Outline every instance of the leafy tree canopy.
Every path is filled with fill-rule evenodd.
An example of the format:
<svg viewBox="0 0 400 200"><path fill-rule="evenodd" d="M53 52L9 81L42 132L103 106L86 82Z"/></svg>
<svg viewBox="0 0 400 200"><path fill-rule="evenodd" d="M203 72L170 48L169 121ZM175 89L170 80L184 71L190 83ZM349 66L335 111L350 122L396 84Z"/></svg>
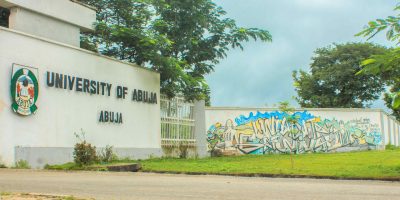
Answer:
<svg viewBox="0 0 400 200"><path fill-rule="evenodd" d="M392 109L393 113L399 121L400 119L400 52L400 48L398 47L388 51L383 54L374 55L367 59L362 62L364 68L357 73L357 75L368 74L376 75L381 77L390 87L390 92L385 94L385 98L384 99L388 108ZM359 33L355 36L362 36L367 37L370 39L379 33L386 30L386 36L387 40L396 42L398 46L400 43L400 14L394 16L389 16L385 19L377 19L374 21L370 21L366 27ZM400 5L397 5L394 10L399 12L400 8Z"/></svg>
<svg viewBox="0 0 400 200"><path fill-rule="evenodd" d="M7 27L8 27L8 20L10 13L8 9L1 7L0 8L0 26Z"/></svg>
<svg viewBox="0 0 400 200"><path fill-rule="evenodd" d="M81 0L82 2L97 8L97 20L95 33L87 34L82 37L82 47L98 51L103 54L127 61L147 66L161 73L161 87L162 93L172 97L177 94L183 94L188 100L199 99L206 99L209 95L209 88L205 80L205 76L213 71L215 66L219 61L227 56L227 51L231 48L238 48L243 49L242 43L251 39L269 42L272 38L268 31L255 28L246 28L237 26L234 20L225 17L226 12L210 0Z"/></svg>
<svg viewBox="0 0 400 200"><path fill-rule="evenodd" d="M302 70L293 72L293 76L298 97L296 99L302 107L309 107L325 108L329 107L334 108L338 107L343 108L357 108L368 107L371 101L377 100L384 89L383 84L380 78L376 76L365 74L356 77L353 75L361 69L361 62L372 55L381 54L388 50L383 47L367 43L348 43L346 44L336 44L326 47L317 49L310 65L310 73Z"/></svg>
<svg viewBox="0 0 400 200"><path fill-rule="evenodd" d="M381 75L385 80L390 81L394 81L398 76L400 71L399 67L400 61L400 48L394 48L384 54L374 55L367 59L362 62L363 66L365 66L358 74L364 73L365 74L370 74ZM379 33L387 29L386 36L387 40L395 42L400 45L400 14L396 16L389 16L385 19L378 19L374 21L370 21L366 27L359 33L355 36L361 36L368 37L367 41L372 38ZM399 11L400 9L400 5L396 6L394 10Z"/></svg>

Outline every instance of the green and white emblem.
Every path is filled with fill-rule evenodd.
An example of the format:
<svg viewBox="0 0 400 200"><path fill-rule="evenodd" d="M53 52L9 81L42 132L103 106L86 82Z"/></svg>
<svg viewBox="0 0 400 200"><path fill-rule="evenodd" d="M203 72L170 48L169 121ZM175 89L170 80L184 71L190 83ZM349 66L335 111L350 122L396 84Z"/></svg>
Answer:
<svg viewBox="0 0 400 200"><path fill-rule="evenodd" d="M36 105L35 105L38 98L39 91L39 87L37 78L38 70L34 68L13 64L11 84L11 88L12 106L13 111L24 116L28 116L35 113L38 109Z"/></svg>

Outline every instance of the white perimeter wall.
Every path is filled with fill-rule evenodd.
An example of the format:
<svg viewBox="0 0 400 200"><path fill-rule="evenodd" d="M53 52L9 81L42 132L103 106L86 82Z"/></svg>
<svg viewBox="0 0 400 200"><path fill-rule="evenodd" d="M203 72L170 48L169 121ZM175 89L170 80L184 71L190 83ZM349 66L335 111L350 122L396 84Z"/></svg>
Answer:
<svg viewBox="0 0 400 200"><path fill-rule="evenodd" d="M137 148L160 149L160 139L159 74L137 66L127 64L86 51L64 45L43 40L4 28L0 28L0 157L0 161L9 165L14 164L15 146L28 147L72 147L77 141L73 132L79 133L81 128L85 131L87 141L99 147L103 147L107 145L112 145L117 148ZM38 109L36 114L26 117L20 116L12 111L11 106L10 83L13 63L35 67L39 69L39 95L37 103ZM46 71L65 74L113 84L111 96L102 96L55 88L48 88L46 84ZM133 102L131 93L132 89L140 89L157 93L158 104L150 104L139 102ZM101 110L121 112L123 116L123 124L103 124L98 122L99 114ZM129 93L127 99L117 99L115 93L117 85L129 87Z"/></svg>
<svg viewBox="0 0 400 200"><path fill-rule="evenodd" d="M306 109L302 110L295 110L298 111L307 111L311 114L322 119L326 119L330 120L335 119L339 121L341 120L345 122L353 120L362 120L367 119L370 124L378 125L382 135L382 141L380 145L382 149L382 147L387 144L399 145L399 129L400 125L398 121L381 110L377 109ZM259 111L263 113L266 112L273 112L279 109L257 108L248 108L226 107L210 107L206 109L205 120L206 130L209 130L211 126L215 125L217 123L221 123L222 126L225 126L227 120L231 119L234 123L236 125L235 119L242 115L248 118L251 111L255 115Z"/></svg>

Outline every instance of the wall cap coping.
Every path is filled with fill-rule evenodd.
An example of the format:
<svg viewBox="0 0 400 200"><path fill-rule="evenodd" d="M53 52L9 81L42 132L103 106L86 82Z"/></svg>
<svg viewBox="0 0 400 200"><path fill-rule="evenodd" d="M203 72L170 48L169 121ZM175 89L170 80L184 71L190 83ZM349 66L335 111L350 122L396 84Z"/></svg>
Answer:
<svg viewBox="0 0 400 200"><path fill-rule="evenodd" d="M57 12L53 12L53 9L49 9L47 6L45 9L29 5L28 1L36 1L34 0L0 0L0 6L10 9L15 7L16 8L27 10L31 12L36 13L40 15L72 25L80 28L81 31L86 32L93 32L95 29L94 25L96 18L97 10L93 7L85 4L76 0L63 0L65 5L61 5L55 8L60 9L65 9L66 5L68 10L74 4L76 8L80 8L70 15L60 14ZM46 0L49 1L62 1L60 0ZM47 2L41 2L42 4Z"/></svg>
<svg viewBox="0 0 400 200"><path fill-rule="evenodd" d="M305 110L310 111L337 111L356 112L362 111L369 112L386 112L382 109L378 108L295 108L295 111L301 111ZM280 108L276 107L214 107L210 106L212 107L206 107L206 110L267 110L265 111L273 110L277 110Z"/></svg>
<svg viewBox="0 0 400 200"><path fill-rule="evenodd" d="M30 38L56 45L76 50L85 53L99 57L107 59L113 61L132 66L133 67L146 70L155 73L160 74L159 72L149 68L125 61L119 60L118 59L103 55L99 53L94 52L84 49L70 45L60 42L42 37L37 36L26 33L19 31L3 27L0 27L0 31L4 31L12 33Z"/></svg>
<svg viewBox="0 0 400 200"><path fill-rule="evenodd" d="M396 122L400 125L400 122L392 115L391 115L383 109L379 108L295 108L295 111L327 111L348 112L377 112L381 113L385 115ZM240 110L248 110L267 111L274 111L279 110L279 108L273 107L206 107L205 110Z"/></svg>
<svg viewBox="0 0 400 200"><path fill-rule="evenodd" d="M379 108L295 108L295 111L305 111L303 110L312 111L326 111L347 112L377 112L381 113L385 115L396 122L400 125L400 121L399 121L392 115L387 112L383 109ZM205 110L237 110L241 111L248 110L271 111L279 110L277 109L279 108L265 107L206 107Z"/></svg>

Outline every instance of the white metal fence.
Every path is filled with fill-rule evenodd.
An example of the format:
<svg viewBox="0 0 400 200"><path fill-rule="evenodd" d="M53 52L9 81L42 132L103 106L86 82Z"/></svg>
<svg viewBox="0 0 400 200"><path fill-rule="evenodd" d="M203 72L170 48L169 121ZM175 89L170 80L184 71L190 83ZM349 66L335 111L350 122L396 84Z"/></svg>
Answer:
<svg viewBox="0 0 400 200"><path fill-rule="evenodd" d="M195 146L196 143L194 131L195 124L194 115L194 104L185 101L184 98L178 97L172 98L174 99L169 99L165 96L161 96L160 102L161 112L161 142L162 146L173 146L180 145Z"/></svg>

